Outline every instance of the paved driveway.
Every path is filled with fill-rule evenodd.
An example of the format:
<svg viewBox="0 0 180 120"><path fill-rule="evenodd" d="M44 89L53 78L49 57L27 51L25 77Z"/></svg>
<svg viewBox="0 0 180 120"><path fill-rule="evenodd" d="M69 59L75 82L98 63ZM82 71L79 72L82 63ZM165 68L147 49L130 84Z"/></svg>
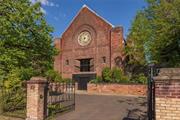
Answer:
<svg viewBox="0 0 180 120"><path fill-rule="evenodd" d="M145 119L146 111L146 98L140 97L119 96L115 96L99 95L84 95L80 94L82 95L76 95L76 107L75 111L73 111L59 115L57 118L57 120L147 120Z"/></svg>

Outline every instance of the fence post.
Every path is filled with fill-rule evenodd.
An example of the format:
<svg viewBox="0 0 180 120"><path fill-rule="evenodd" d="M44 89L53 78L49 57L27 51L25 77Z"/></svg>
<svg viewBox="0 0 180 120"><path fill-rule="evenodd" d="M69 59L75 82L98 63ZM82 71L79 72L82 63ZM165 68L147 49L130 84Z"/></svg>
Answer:
<svg viewBox="0 0 180 120"><path fill-rule="evenodd" d="M46 79L42 77L32 77L31 80L27 81L27 108L26 106L27 112L27 116L26 120L44 120L46 118L47 114L47 108L46 110L47 102L47 98L46 100L47 96L47 89L48 83Z"/></svg>
<svg viewBox="0 0 180 120"><path fill-rule="evenodd" d="M147 110L148 116L148 120L154 120L155 118L155 107L154 102L155 104L155 100L154 96L155 98L154 94L155 95L154 91L155 93L154 86L154 82L153 78L155 69L155 64L151 63L153 64L149 64L148 73L149 77L148 75L148 95L147 93L148 97L147 95L148 104L147 108L149 109Z"/></svg>

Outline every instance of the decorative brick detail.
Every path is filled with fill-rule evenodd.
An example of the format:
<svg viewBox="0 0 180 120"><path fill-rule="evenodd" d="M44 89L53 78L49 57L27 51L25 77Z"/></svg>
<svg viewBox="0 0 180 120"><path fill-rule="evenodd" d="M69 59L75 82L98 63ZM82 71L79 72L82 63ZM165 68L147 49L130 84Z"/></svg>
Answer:
<svg viewBox="0 0 180 120"><path fill-rule="evenodd" d="M155 83L155 100L156 116L156 120L180 120L180 68L163 68L162 70L161 68L159 75L156 77L154 77Z"/></svg>
<svg viewBox="0 0 180 120"><path fill-rule="evenodd" d="M88 84L88 88L87 89L88 93L95 93L110 94L126 95L134 95L145 96L147 92L147 86L145 85L140 85L124 84Z"/></svg>
<svg viewBox="0 0 180 120"><path fill-rule="evenodd" d="M30 81L27 81L27 116L26 120L44 120L46 116L46 109L44 104L47 104L44 102L47 102L47 97L45 90L47 90L47 84L48 86L47 82L48 83L45 78L39 77L32 77Z"/></svg>

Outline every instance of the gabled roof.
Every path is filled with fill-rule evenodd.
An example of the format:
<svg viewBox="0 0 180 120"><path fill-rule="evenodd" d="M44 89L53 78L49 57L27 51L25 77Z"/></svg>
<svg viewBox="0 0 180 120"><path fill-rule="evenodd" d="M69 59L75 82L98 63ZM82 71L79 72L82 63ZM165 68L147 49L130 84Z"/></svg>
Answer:
<svg viewBox="0 0 180 120"><path fill-rule="evenodd" d="M83 8L87 8L88 9L101 19L113 27L115 26L113 25L108 21L102 17L93 10L86 5L84 4L81 9L80 12Z"/></svg>
<svg viewBox="0 0 180 120"><path fill-rule="evenodd" d="M113 25L105 19L99 15L93 10L86 5L84 4L77 14L75 14L77 15L73 17L73 18L66 29L65 30L61 35L62 36L68 29L76 18L83 9L86 8L90 11L95 15L108 24L112 27L114 27L114 25Z"/></svg>

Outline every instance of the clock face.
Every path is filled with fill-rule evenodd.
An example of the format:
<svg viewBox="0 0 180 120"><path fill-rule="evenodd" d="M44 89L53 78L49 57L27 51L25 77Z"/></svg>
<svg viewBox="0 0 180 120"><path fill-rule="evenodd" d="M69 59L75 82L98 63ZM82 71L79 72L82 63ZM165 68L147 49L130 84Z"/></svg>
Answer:
<svg viewBox="0 0 180 120"><path fill-rule="evenodd" d="M87 31L83 31L85 32L81 32L78 37L78 42L81 46L85 46L89 44L91 41L91 36L89 32Z"/></svg>

